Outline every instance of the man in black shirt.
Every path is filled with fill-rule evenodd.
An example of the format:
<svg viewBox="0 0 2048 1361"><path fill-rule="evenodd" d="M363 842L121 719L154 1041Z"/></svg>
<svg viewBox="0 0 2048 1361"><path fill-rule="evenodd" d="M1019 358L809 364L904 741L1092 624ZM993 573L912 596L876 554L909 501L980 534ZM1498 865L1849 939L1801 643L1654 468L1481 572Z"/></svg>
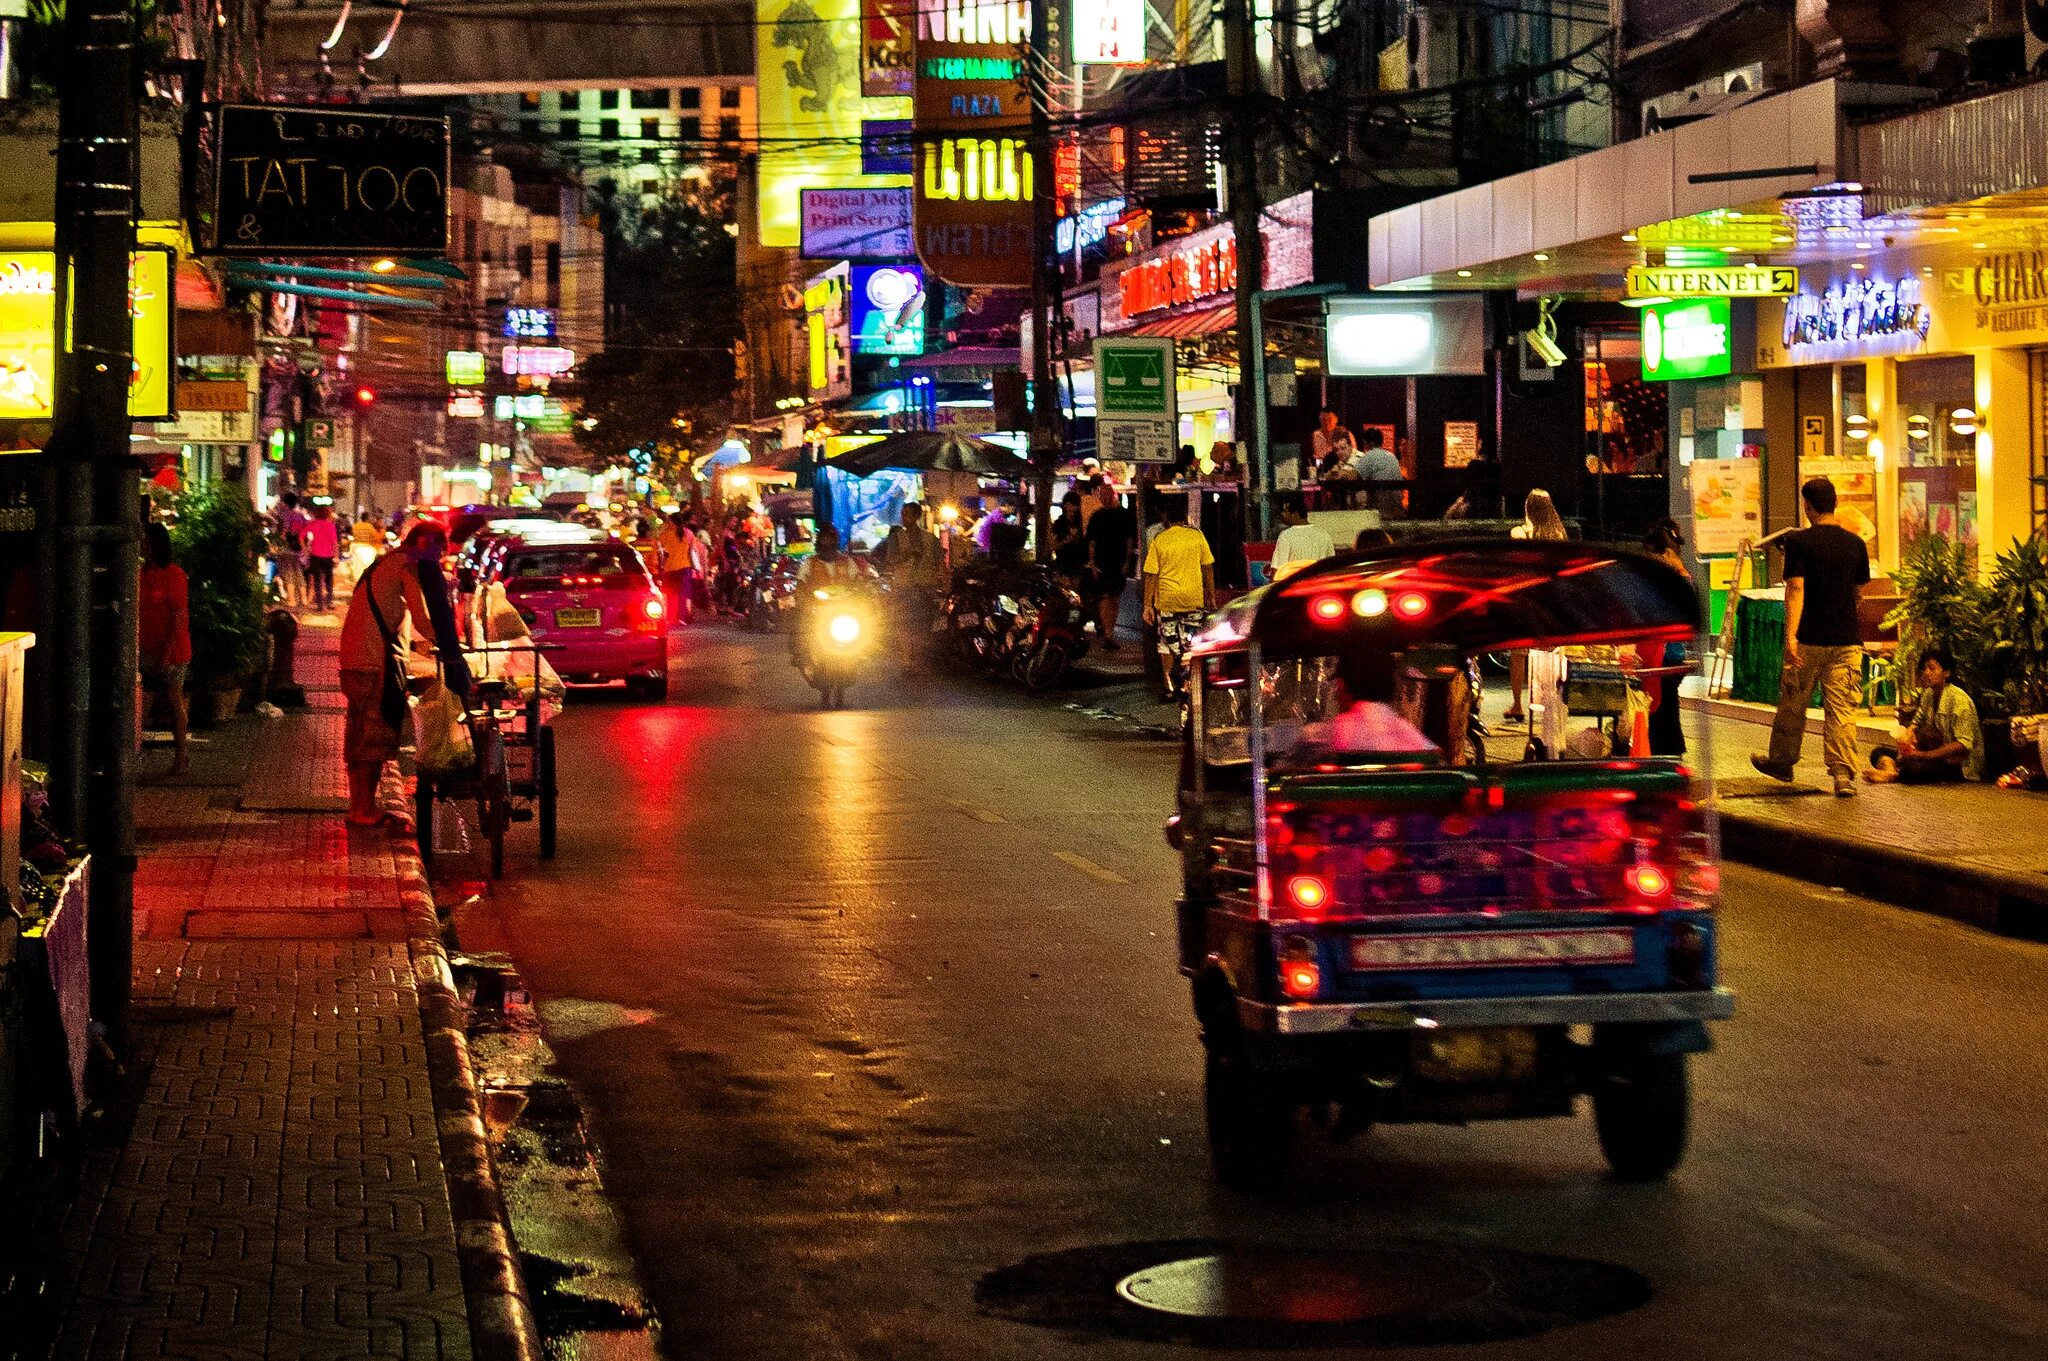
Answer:
<svg viewBox="0 0 2048 1361"><path fill-rule="evenodd" d="M1783 548L1786 605L1785 648L1779 699L1769 754L1752 755L1753 767L1772 778L1790 782L1805 734L1806 708L1816 685L1821 686L1824 709L1824 754L1837 796L1854 796L1857 758L1854 712L1862 690L1862 653L1856 609L1861 586L1869 580L1869 558L1862 539L1836 522L1836 490L1828 479L1819 476L1803 484L1801 493L1810 527L1786 537Z"/></svg>
<svg viewBox="0 0 2048 1361"><path fill-rule="evenodd" d="M1112 652L1118 649L1115 632L1125 585L1130 575L1131 559L1137 533L1136 517L1125 506L1105 478L1095 487L1097 505L1087 519L1085 534L1098 588L1100 592L1097 623L1103 650Z"/></svg>

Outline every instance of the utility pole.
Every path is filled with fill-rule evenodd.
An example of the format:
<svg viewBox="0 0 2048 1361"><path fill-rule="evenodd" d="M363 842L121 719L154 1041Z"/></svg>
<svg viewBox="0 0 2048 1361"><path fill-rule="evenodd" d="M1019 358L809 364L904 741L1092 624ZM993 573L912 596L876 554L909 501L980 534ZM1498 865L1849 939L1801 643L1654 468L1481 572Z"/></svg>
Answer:
<svg viewBox="0 0 2048 1361"><path fill-rule="evenodd" d="M127 395L133 360L129 294L139 163L139 116L134 19L128 0L70 0L63 23L66 55L59 110L55 228L56 391L49 449L55 472L55 589L50 631L53 736L49 750L53 810L66 828L87 841L93 860L88 920L93 1010L118 1048L125 1042L131 971L135 846L133 817L139 513L138 467L130 452Z"/></svg>
<svg viewBox="0 0 2048 1361"><path fill-rule="evenodd" d="M1257 115L1262 105L1251 0L1223 0L1226 79L1228 95L1227 170L1236 266L1236 341L1239 373L1234 405L1234 433L1243 446L1243 532L1246 543L1265 540L1272 479L1263 422L1264 347L1258 297L1263 282L1263 245L1260 229L1263 206L1259 180Z"/></svg>
<svg viewBox="0 0 2048 1361"><path fill-rule="evenodd" d="M1029 148L1032 161L1032 407L1030 445L1036 480L1034 499L1034 536L1040 561L1051 562L1051 498L1055 468L1061 447L1058 422L1059 403L1053 377L1051 323L1057 276L1049 272L1057 268L1053 250L1055 181L1049 101L1052 53L1058 49L1052 40L1051 7L1046 0L1030 0L1030 42L1025 71L1030 108Z"/></svg>

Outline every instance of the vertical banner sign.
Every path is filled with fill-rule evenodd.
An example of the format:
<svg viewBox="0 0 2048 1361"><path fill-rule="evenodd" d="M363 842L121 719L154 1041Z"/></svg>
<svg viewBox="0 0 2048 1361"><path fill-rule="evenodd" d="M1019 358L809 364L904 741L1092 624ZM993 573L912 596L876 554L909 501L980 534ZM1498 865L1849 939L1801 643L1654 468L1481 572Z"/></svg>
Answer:
<svg viewBox="0 0 2048 1361"><path fill-rule="evenodd" d="M863 0L863 94L869 96L910 96L913 89L912 18L913 0Z"/></svg>
<svg viewBox="0 0 2048 1361"><path fill-rule="evenodd" d="M758 0L756 31L759 153L758 164L758 240L764 247L798 247L800 239L800 191L805 187L861 185L862 0Z"/></svg>
<svg viewBox="0 0 2048 1361"><path fill-rule="evenodd" d="M963 287L1029 287L1034 263L1032 235L1033 168L1028 139L1030 114L1023 62L1031 31L1029 0L916 0L914 117L916 166L913 182L913 219L918 253L926 268L944 281Z"/></svg>
<svg viewBox="0 0 2048 1361"><path fill-rule="evenodd" d="M1177 383L1174 340L1160 336L1095 340L1097 455L1106 460L1170 464L1175 459L1177 424Z"/></svg>
<svg viewBox="0 0 2048 1361"><path fill-rule="evenodd" d="M1073 58L1078 65L1117 65L1140 64L1145 61L1145 0L1072 0Z"/></svg>
<svg viewBox="0 0 2048 1361"><path fill-rule="evenodd" d="M813 400L837 400L851 395L849 290L850 266L843 262L809 279L804 290L808 381L808 393Z"/></svg>

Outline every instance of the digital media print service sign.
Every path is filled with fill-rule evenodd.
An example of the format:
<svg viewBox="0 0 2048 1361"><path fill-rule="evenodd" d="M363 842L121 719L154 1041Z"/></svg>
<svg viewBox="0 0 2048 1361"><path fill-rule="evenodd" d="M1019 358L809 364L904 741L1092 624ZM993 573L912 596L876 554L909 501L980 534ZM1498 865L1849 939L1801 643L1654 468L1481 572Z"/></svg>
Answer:
<svg viewBox="0 0 2048 1361"><path fill-rule="evenodd" d="M367 112L352 106L225 105L218 109L213 251L220 254L279 256L387 254L416 256L445 254L450 153L449 121L444 117Z"/></svg>
<svg viewBox="0 0 2048 1361"><path fill-rule="evenodd" d="M801 255L806 259L900 260L913 254L910 191L906 188L808 188L801 191Z"/></svg>
<svg viewBox="0 0 2048 1361"><path fill-rule="evenodd" d="M1141 463L1173 463L1176 452L1177 416L1177 384L1174 340L1158 337L1099 339L1095 342L1097 448L1099 458Z"/></svg>
<svg viewBox="0 0 2048 1361"><path fill-rule="evenodd" d="M914 265L853 265L850 278L851 326L855 354L910 357L924 354L926 330L925 316L926 298L922 269Z"/></svg>
<svg viewBox="0 0 2048 1361"><path fill-rule="evenodd" d="M1732 372L1731 305L1727 297L1700 297L1644 306L1640 309L1642 373L1644 381L1664 381L1723 376Z"/></svg>

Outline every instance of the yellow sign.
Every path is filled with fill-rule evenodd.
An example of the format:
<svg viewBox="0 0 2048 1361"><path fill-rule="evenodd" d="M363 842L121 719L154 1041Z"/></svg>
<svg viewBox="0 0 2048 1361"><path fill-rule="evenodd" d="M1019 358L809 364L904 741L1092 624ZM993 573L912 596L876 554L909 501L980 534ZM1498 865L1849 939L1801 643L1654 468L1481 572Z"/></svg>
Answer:
<svg viewBox="0 0 2048 1361"><path fill-rule="evenodd" d="M769 248L800 246L802 188L879 188L907 186L908 176L863 174L862 153L863 119L906 118L908 99L887 96L863 101L863 37L861 0L756 0L757 101L759 138L757 215L760 244Z"/></svg>
<svg viewBox="0 0 2048 1361"><path fill-rule="evenodd" d="M1715 267L1631 267L1627 273L1627 292L1633 297L1785 297L1798 292L1799 272L1794 266L1730 265Z"/></svg>
<svg viewBox="0 0 2048 1361"><path fill-rule="evenodd" d="M0 251L0 419L48 420L55 401L55 253L50 251ZM131 255L129 296L133 328L134 365L129 384L129 415L139 419L168 419L173 413L174 366L171 324L174 305L170 251L144 248Z"/></svg>

